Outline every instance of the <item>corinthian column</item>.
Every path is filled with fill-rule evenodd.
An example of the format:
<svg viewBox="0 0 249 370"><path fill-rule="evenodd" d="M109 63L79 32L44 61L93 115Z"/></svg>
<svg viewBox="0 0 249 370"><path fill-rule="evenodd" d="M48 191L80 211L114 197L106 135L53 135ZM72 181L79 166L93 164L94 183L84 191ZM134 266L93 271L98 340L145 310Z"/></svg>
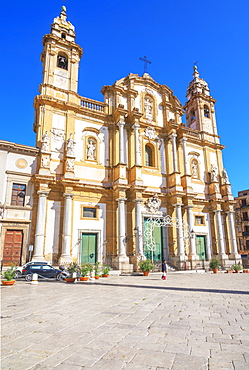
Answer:
<svg viewBox="0 0 249 370"><path fill-rule="evenodd" d="M176 204L176 214L178 227L177 228L177 239L178 253L179 258L180 256L180 261L184 261L185 257L184 244L183 225L182 220L181 204Z"/></svg>
<svg viewBox="0 0 249 370"><path fill-rule="evenodd" d="M135 165L137 166L141 165L141 158L139 148L139 132L138 132L140 125L137 123L135 123L133 127L134 127L134 131L135 145Z"/></svg>
<svg viewBox="0 0 249 370"><path fill-rule="evenodd" d="M125 205L124 201L127 200L123 198L119 198L118 201L118 228L119 236L118 234L119 255L122 256L126 256L125 240L126 232L125 212Z"/></svg>
<svg viewBox="0 0 249 370"><path fill-rule="evenodd" d="M178 167L177 154L176 143L176 139L177 135L173 133L174 134L171 134L172 143L172 147L173 161L173 172L178 172Z"/></svg>
<svg viewBox="0 0 249 370"><path fill-rule="evenodd" d="M70 254L71 233L71 229L72 209L72 200L73 196L72 194L64 193L64 195L63 195L65 199L64 204L64 212L63 225L62 246L62 254L60 259L60 263L67 263L72 261L72 258Z"/></svg>
<svg viewBox="0 0 249 370"><path fill-rule="evenodd" d="M193 206L188 205L187 208L187 212L188 222L190 233L194 232L193 231L194 223L193 218L193 214L192 210ZM191 235L190 238L190 254L192 258L192 259L196 259L196 248L195 235Z"/></svg>
<svg viewBox="0 0 249 370"><path fill-rule="evenodd" d="M142 237L142 221L141 208L141 204L142 200L141 199L137 199L135 200L136 204L136 241L137 253L139 256L143 256L144 255Z"/></svg>
<svg viewBox="0 0 249 370"><path fill-rule="evenodd" d="M219 255L220 255L222 259L227 258L227 256L225 253L225 248L224 237L222 225L221 215L221 211L219 210L215 210L216 220L217 231L218 235L218 239Z"/></svg>
<svg viewBox="0 0 249 370"><path fill-rule="evenodd" d="M43 253L44 243L45 222L46 208L46 200L49 192L47 191L38 191L39 198L38 199L38 206L37 213L36 228L35 237L34 250L34 254L32 260L33 261L45 261Z"/></svg>
<svg viewBox="0 0 249 370"><path fill-rule="evenodd" d="M123 164L125 163L124 158L124 124L126 124L122 121L120 121L118 125L119 127L119 163Z"/></svg>
<svg viewBox="0 0 249 370"><path fill-rule="evenodd" d="M236 259L240 259L241 257L238 253L236 238L235 228L234 217L234 211L230 211L226 213L228 214L229 227L230 237L232 250L231 251L232 256L231 257Z"/></svg>

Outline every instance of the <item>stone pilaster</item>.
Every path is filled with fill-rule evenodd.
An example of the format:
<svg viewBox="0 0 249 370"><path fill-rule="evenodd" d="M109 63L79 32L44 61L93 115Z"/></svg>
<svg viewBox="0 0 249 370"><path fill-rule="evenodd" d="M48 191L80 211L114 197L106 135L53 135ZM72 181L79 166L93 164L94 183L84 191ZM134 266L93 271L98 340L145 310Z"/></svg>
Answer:
<svg viewBox="0 0 249 370"><path fill-rule="evenodd" d="M124 125L125 125L124 121L120 121L118 125L119 129L119 162L120 164L124 164L125 162L124 143Z"/></svg>
<svg viewBox="0 0 249 370"><path fill-rule="evenodd" d="M139 149L139 130L138 132L140 125L137 123L135 123L133 127L134 127L134 134L135 154L135 166L140 166L141 164L141 157Z"/></svg>
<svg viewBox="0 0 249 370"><path fill-rule="evenodd" d="M173 132L170 136L172 141L172 148L173 164L173 172L178 172L178 163L177 156L176 139L177 135L174 133Z"/></svg>

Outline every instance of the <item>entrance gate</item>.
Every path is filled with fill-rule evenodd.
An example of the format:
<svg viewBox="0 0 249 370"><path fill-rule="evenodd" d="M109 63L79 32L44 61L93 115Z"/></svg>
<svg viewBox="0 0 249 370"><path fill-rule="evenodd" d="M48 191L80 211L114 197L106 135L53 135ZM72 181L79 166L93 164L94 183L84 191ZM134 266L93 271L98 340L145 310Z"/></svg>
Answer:
<svg viewBox="0 0 249 370"><path fill-rule="evenodd" d="M155 240L154 233L155 228L168 227L174 227L182 231L182 236L184 244L184 253L186 253L187 246L189 245L190 235L189 226L187 222L183 219L180 219L172 217L168 215L167 216L159 217L152 218L154 217L152 217L145 219L144 235L144 239L146 242L146 249L147 249L151 251L152 261L154 256L154 251L157 251L157 241ZM164 258L162 255L161 260Z"/></svg>

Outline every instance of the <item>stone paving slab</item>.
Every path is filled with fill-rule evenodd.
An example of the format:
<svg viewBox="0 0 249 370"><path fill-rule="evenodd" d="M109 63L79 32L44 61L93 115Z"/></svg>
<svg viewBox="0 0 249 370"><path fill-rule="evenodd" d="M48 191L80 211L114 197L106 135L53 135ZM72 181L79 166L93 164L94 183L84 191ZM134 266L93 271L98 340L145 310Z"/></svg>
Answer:
<svg viewBox="0 0 249 370"><path fill-rule="evenodd" d="M86 369L117 370L121 369L180 370L188 369L219 370L240 370L249 369L249 274L181 274L171 272L166 281L162 281L159 274L151 274L147 277L141 276L111 276L107 279L99 279L98 282L69 284L53 281L40 281L36 286L19 279L13 287L1 287L2 303L2 370L73 370Z"/></svg>

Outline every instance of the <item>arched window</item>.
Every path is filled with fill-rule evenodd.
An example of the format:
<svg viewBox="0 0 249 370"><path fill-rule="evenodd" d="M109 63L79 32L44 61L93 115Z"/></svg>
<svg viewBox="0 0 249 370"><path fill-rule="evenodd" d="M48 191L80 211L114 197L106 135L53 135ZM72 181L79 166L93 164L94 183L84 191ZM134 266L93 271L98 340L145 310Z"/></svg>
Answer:
<svg viewBox="0 0 249 370"><path fill-rule="evenodd" d="M210 118L210 114L209 107L206 105L204 105L204 117Z"/></svg>
<svg viewBox="0 0 249 370"><path fill-rule="evenodd" d="M68 70L68 60L66 56L64 55L59 54L57 57L57 67L67 70Z"/></svg>
<svg viewBox="0 0 249 370"><path fill-rule="evenodd" d="M196 159L192 159L191 164L191 174L193 178L199 178L199 170L198 161Z"/></svg>
<svg viewBox="0 0 249 370"><path fill-rule="evenodd" d="M196 112L192 109L190 113L191 121L195 120L196 118L195 113Z"/></svg>
<svg viewBox="0 0 249 370"><path fill-rule="evenodd" d="M152 167L154 166L153 149L149 144L146 144L145 147L145 166L149 166Z"/></svg>

